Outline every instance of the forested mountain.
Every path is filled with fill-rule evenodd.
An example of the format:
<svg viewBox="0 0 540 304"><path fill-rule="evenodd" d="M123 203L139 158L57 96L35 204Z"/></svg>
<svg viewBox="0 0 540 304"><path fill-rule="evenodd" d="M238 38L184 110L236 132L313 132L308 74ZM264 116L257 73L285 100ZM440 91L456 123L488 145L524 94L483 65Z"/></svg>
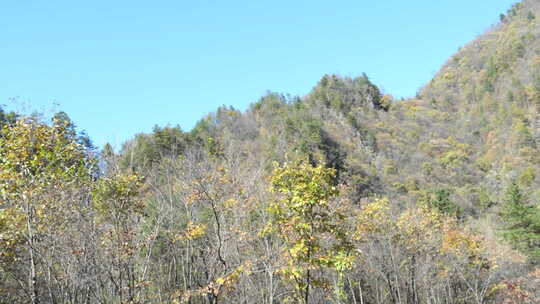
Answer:
<svg viewBox="0 0 540 304"><path fill-rule="evenodd" d="M325 74L309 93L301 98L270 92L242 112L226 105L200 120L191 132L176 126L155 127L152 133L139 134L125 143L117 154L108 144L97 154L87 135L78 133L66 113L57 113L50 124L37 118L0 113L0 303L482 303L540 303L540 0L525 0L501 16L501 22L454 54L431 81L413 99L397 100L381 91L365 74L355 78Z"/></svg>

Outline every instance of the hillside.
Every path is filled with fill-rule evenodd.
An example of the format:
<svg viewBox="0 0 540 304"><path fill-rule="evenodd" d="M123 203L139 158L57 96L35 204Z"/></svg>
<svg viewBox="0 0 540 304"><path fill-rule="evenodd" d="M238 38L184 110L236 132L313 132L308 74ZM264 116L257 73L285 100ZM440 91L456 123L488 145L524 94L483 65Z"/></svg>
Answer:
<svg viewBox="0 0 540 304"><path fill-rule="evenodd" d="M78 134L65 112L50 123L0 112L0 229L0 303L447 303L538 303L540 299L540 78L540 1L526 0L513 6L492 28L452 56L431 81L413 98L399 101L381 91L365 74L355 78L325 74L306 96L296 97L270 92L243 112L225 105L203 119L190 132L174 126L156 127L151 134L138 134L117 153L108 145L98 154L85 134Z"/></svg>

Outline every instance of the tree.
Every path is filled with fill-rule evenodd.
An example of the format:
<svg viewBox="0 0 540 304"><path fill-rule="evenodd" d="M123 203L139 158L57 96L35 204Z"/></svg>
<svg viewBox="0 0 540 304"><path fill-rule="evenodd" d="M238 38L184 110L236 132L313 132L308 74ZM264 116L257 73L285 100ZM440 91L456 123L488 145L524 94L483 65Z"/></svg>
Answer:
<svg viewBox="0 0 540 304"><path fill-rule="evenodd" d="M64 129L66 133L66 135L72 138L76 138L77 133L76 128L76 126L67 113L63 111L62 111L55 113L51 119L54 127L60 127Z"/></svg>
<svg viewBox="0 0 540 304"><path fill-rule="evenodd" d="M123 303L134 303L137 296L137 287L144 286L143 276L136 271L144 267L138 267L136 257L140 252L144 244L140 239L140 233L141 225L138 225L144 209L144 203L139 200L139 194L141 190L142 177L132 174L113 173L111 177L104 177L93 184L92 191L93 204L97 215L96 220L105 228L100 244L101 254L109 267L104 273L108 272L108 276L115 287L115 291L108 300L116 299Z"/></svg>
<svg viewBox="0 0 540 304"><path fill-rule="evenodd" d="M275 169L271 182L271 190L279 194L279 198L271 205L269 210L273 217L268 227L271 231L275 231L279 237L285 241L285 246L283 254L286 264L280 271L284 279L295 286L295 299L304 304L310 303L310 292L313 287L328 288L329 282L324 278L315 277L316 270L332 270L338 273L340 279L344 271L352 267L354 260L351 243L343 226L344 215L331 209L330 199L338 194L338 190L334 184L335 170L326 168L322 165L315 167L311 166L306 160L291 163ZM341 295L341 280L338 280L336 288L339 298Z"/></svg>
<svg viewBox="0 0 540 304"><path fill-rule="evenodd" d="M77 133L77 127L67 113L63 111L55 113L51 120L54 127L61 128L65 130L66 135L84 147L88 151L86 152L94 151L96 148L88 134L84 130Z"/></svg>
<svg viewBox="0 0 540 304"><path fill-rule="evenodd" d="M441 212L445 214L459 218L462 216L463 210L461 207L456 204L450 199L451 193L448 189L437 189L435 190L423 192L421 197L419 200L420 203L426 205L427 207L434 208Z"/></svg>
<svg viewBox="0 0 540 304"><path fill-rule="evenodd" d="M10 125L14 123L15 123L18 118L18 115L14 112L10 112L6 113L2 107L0 105L0 128L7 124Z"/></svg>
<svg viewBox="0 0 540 304"><path fill-rule="evenodd" d="M38 261L43 261L42 243L47 237L61 229L66 221L65 215L71 206L63 205L61 197L65 196L67 187L82 185L89 181L88 161L82 147L69 135L69 130L61 125L49 126L33 119L21 118L12 125L4 125L0 139L0 207L0 242L0 255L3 259L0 265L0 270L10 272L17 266L18 261L24 261L21 267L26 267L27 279L25 287L30 303L38 303L40 296L38 288Z"/></svg>
<svg viewBox="0 0 540 304"><path fill-rule="evenodd" d="M453 217L448 217L435 208L424 205L410 208L397 214L392 210L390 200L384 198L365 204L357 214L357 227L354 235L355 245L362 253L362 260L351 273L351 279L358 281L350 285L358 285L357 295L362 303L484 303L492 286L493 271L491 262L487 259L485 244L479 236L467 229Z"/></svg>
<svg viewBox="0 0 540 304"><path fill-rule="evenodd" d="M535 262L540 261L540 209L529 203L527 197L521 190L515 182L512 182L507 189L500 214L503 224L503 231L502 235L505 240L510 243L513 247L526 254Z"/></svg>

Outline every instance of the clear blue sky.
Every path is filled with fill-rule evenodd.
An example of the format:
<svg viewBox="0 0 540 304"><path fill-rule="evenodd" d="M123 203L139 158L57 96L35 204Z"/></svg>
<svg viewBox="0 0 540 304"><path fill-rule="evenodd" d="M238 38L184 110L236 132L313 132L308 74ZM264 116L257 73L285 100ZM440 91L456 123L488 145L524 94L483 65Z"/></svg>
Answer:
<svg viewBox="0 0 540 304"><path fill-rule="evenodd" d="M153 125L178 124L185 130L190 130L202 116L225 104L244 110L268 90L297 95L305 95L325 73L337 73L348 76L356 76L364 72L386 92L398 97L413 96L418 89L430 79L452 53L497 22L500 13L506 12L514 0L427 0L347 1L221 0L131 1L0 0L0 104L8 104L9 99L15 97L38 110L49 109L53 103L60 103L59 109L66 111L80 128L85 129L98 145L110 142L119 149L122 142L139 132L150 132Z"/></svg>

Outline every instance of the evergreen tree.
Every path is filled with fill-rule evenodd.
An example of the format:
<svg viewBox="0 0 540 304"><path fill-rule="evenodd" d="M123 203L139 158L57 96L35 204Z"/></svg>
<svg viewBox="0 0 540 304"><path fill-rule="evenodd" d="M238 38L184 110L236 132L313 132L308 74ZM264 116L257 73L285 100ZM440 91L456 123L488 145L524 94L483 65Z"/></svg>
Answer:
<svg viewBox="0 0 540 304"><path fill-rule="evenodd" d="M76 138L77 133L76 130L76 126L71 119L67 113L63 111L62 111L55 113L52 119L53 126L57 127L61 127L66 130L66 135L73 139Z"/></svg>
<svg viewBox="0 0 540 304"><path fill-rule="evenodd" d="M66 112L61 111L54 114L52 118L52 125L58 128L62 128L66 130L66 135L85 148L87 152L95 151L96 149L91 139L88 134L84 130L77 133L77 127L75 124Z"/></svg>
<svg viewBox="0 0 540 304"><path fill-rule="evenodd" d="M3 108L0 105L0 128L7 124L7 125L11 125L15 123L18 118L18 115L14 112L5 112Z"/></svg>
<svg viewBox="0 0 540 304"><path fill-rule="evenodd" d="M502 236L507 241L515 248L529 256L531 260L536 262L540 261L540 209L528 202L528 198L520 189L514 181L507 189L503 204L500 214L503 221L503 231Z"/></svg>
<svg viewBox="0 0 540 304"><path fill-rule="evenodd" d="M420 198L419 202L431 208L434 208L440 212L449 215L461 218L463 214L463 210L460 206L453 202L450 198L451 194L450 190L446 189L436 189L426 193Z"/></svg>

